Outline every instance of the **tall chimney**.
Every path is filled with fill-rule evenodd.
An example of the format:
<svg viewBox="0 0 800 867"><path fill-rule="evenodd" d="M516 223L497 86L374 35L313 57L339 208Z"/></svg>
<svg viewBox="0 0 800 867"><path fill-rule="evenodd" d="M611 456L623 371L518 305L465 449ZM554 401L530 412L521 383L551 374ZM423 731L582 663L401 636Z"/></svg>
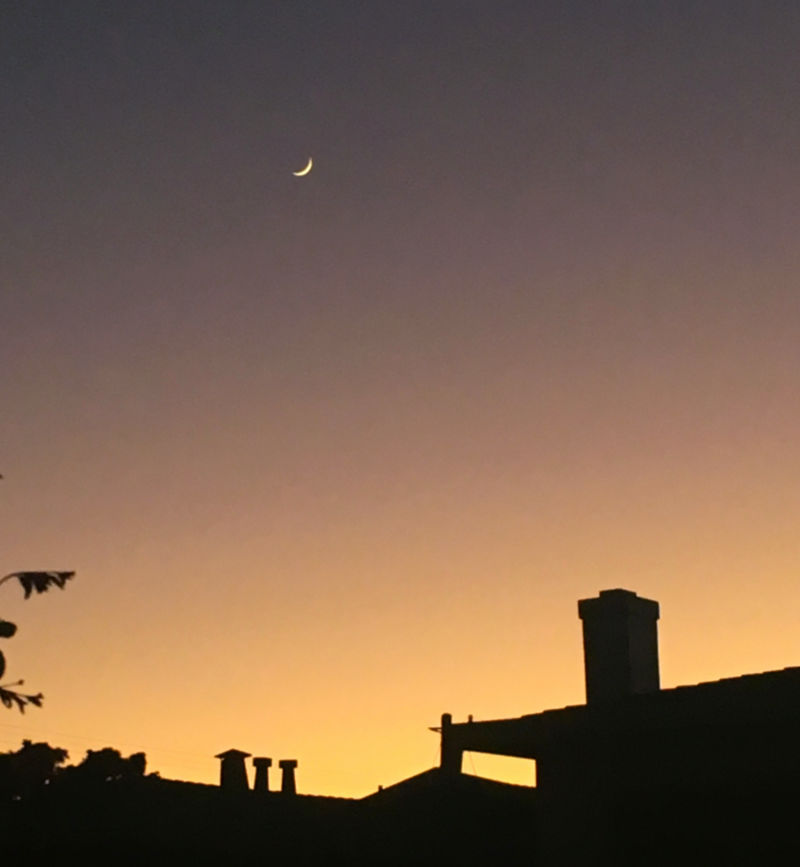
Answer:
<svg viewBox="0 0 800 867"><path fill-rule="evenodd" d="M296 792L295 769L298 763L295 759L283 759L278 763L282 772L281 793L295 796Z"/></svg>
<svg viewBox="0 0 800 867"><path fill-rule="evenodd" d="M579 616L583 623L583 637L587 704L617 700L631 695L655 692L660 688L657 637L657 621L659 617L658 602L638 597L634 592L622 589L601 590L598 597L578 601Z"/></svg>

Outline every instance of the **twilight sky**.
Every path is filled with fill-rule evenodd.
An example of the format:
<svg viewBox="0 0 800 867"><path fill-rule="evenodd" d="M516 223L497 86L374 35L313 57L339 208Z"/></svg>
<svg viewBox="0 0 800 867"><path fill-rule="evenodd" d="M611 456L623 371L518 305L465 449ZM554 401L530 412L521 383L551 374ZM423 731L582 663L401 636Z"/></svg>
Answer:
<svg viewBox="0 0 800 867"><path fill-rule="evenodd" d="M87 748L143 749L162 776L215 782L215 753L230 747L297 760L300 791L359 796L435 764L439 714L493 718L583 702L578 599L618 585L660 601L662 684L670 686L800 663L800 389L800 6L795 2L503 0L228 0L8 0L0 5L0 438L2 573L20 569L76 569L69 588L23 602L18 588L3 585L2 614L21 628L5 651L8 676L46 694L44 708L0 715L0 749L16 748L23 737L50 740L79 760ZM473 755L464 768L520 780L528 772ZM295 178L311 155L314 171Z"/></svg>

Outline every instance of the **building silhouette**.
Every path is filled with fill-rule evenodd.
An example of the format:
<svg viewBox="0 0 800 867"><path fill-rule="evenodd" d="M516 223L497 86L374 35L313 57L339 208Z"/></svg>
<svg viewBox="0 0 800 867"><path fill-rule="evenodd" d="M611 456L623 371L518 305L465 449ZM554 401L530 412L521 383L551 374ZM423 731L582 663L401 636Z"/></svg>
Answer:
<svg viewBox="0 0 800 867"><path fill-rule="evenodd" d="M797 793L800 773L800 667L660 690L657 637L658 604L626 590L612 589L577 604L583 627L586 704L507 719L453 723L449 714L442 715L440 771L450 779L460 774L463 753L467 750L536 760L537 774L536 822L539 858L543 864L565 864L644 863L688 863L702 852L742 857L746 851L755 857L773 848L797 848L797 841L781 830L781 817L798 806Z"/></svg>
<svg viewBox="0 0 800 867"><path fill-rule="evenodd" d="M7 779L0 789L0 833L8 863L34 863L75 856L84 864L129 863L249 864L267 860L295 865L505 865L570 865L645 865L790 864L800 861L798 834L800 763L800 667L666 689L660 687L657 632L659 605L624 589L611 589L577 603L582 623L586 703L507 719L453 721L448 713L440 719L440 764L359 800L297 794L294 759L282 759L280 791L269 791L270 758L254 757L254 783L249 789L244 750L222 752L219 787L144 776L144 755L129 774L59 774L18 794ZM535 760L536 786L516 786L461 773L466 750Z"/></svg>

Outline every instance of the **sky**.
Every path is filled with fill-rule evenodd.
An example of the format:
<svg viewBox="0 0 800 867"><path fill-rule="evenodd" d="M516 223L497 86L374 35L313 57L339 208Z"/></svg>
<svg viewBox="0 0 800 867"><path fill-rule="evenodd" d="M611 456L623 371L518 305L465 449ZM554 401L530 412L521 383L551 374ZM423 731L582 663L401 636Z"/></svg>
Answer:
<svg viewBox="0 0 800 867"><path fill-rule="evenodd" d="M75 762L89 749L143 750L162 777L217 782L216 753L229 748L298 761L298 789L305 793L361 796L437 764L439 715L498 719L584 701L579 599L619 586L660 602L661 685L692 683L799 664L800 371L800 7L794 2L419 0L280 2L9 0L0 5L0 500L1 574L22 569L75 569L70 585L24 602L18 586L2 585L2 616L19 624L18 636L4 644L7 676L46 696L43 708L0 714L0 749L15 749L24 736L66 748ZM465 771L530 782L531 767L469 755Z"/></svg>

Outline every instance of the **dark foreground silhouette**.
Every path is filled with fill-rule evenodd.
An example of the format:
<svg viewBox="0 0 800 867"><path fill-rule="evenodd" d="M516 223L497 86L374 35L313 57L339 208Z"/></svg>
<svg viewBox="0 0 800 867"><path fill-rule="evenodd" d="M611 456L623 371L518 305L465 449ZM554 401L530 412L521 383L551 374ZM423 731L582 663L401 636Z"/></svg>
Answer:
<svg viewBox="0 0 800 867"><path fill-rule="evenodd" d="M146 776L143 753L124 758L114 749L90 752L77 767L64 767L66 752L48 745L25 743L20 751L0 756L0 856L8 863L153 864L442 865L560 865L763 865L800 863L797 823L800 812L800 668L792 668L667 690L660 689L656 629L658 604L625 590L609 590L578 605L583 627L587 703L510 719L454 723L448 713L441 718L441 765L358 800L295 794L295 759L278 761L284 779L279 791L269 791L270 758L254 757L254 785L250 788L245 761L251 754L233 749L221 753L221 786L207 786ZM466 750L529 758L537 761L537 788L514 786L464 775L460 766Z"/></svg>
<svg viewBox="0 0 800 867"><path fill-rule="evenodd" d="M5 863L43 863L56 858L87 864L139 863L144 864L387 864L530 864L532 790L464 777L455 786L438 786L440 770L434 769L409 782L407 792L386 790L378 797L359 800L251 792L233 793L217 787L159 779L153 776L106 781L56 781L23 800L7 803L1 813Z"/></svg>
<svg viewBox="0 0 800 867"><path fill-rule="evenodd" d="M537 845L537 799L535 791L465 776L446 780L438 767L364 800L354 800L248 792L233 794L216 787L146 777L52 784L22 800L4 804L0 824L4 863L158 864L431 865L525 865L558 863L640 865L797 863L797 793L784 790L669 790L602 805L602 813L614 818L581 860L560 860L559 853L541 854ZM574 834L580 838L584 831L577 813ZM565 851L571 851L573 841L565 840Z"/></svg>

